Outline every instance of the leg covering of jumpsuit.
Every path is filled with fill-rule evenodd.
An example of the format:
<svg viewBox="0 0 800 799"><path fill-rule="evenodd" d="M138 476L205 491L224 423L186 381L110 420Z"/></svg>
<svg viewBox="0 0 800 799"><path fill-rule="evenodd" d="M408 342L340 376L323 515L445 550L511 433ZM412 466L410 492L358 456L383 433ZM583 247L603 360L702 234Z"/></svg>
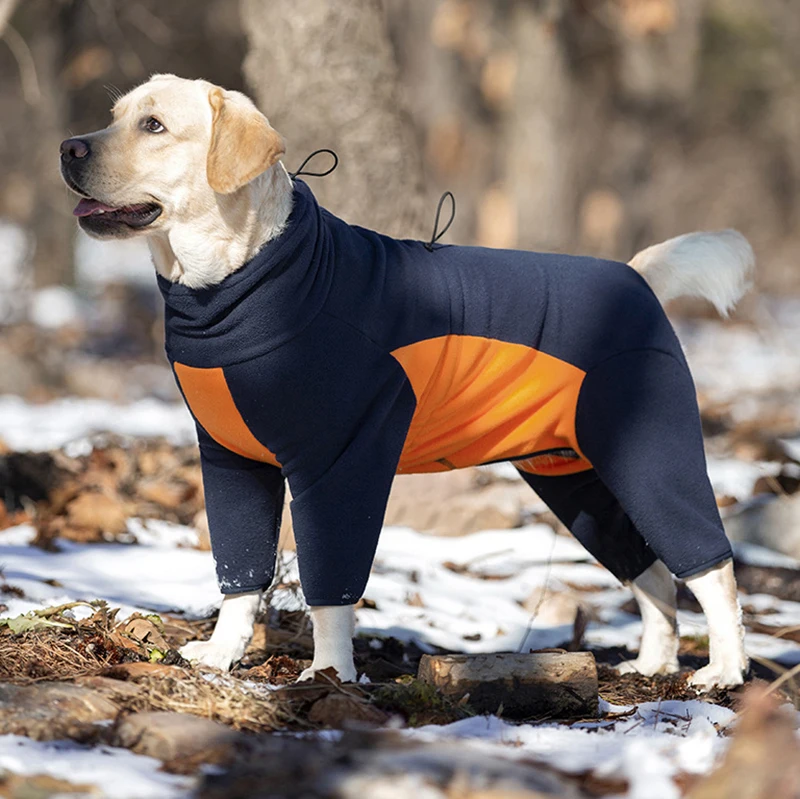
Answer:
<svg viewBox="0 0 800 799"><path fill-rule="evenodd" d="M593 556L623 582L634 580L658 558L679 578L689 577L731 557L731 548L723 529L707 473L695 388L683 357L651 349L624 352L593 367L584 379L576 413L576 438L581 449L594 468L579 474L551 477L522 473L524 479Z"/></svg>

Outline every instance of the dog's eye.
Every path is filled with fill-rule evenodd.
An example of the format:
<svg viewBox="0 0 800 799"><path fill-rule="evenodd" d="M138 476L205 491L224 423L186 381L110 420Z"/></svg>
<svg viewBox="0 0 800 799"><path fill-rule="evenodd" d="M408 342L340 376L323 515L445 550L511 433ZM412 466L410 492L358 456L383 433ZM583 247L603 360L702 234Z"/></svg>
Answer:
<svg viewBox="0 0 800 799"><path fill-rule="evenodd" d="M149 117L144 122L143 126L145 130L151 133L160 133L166 130L162 123L154 117Z"/></svg>

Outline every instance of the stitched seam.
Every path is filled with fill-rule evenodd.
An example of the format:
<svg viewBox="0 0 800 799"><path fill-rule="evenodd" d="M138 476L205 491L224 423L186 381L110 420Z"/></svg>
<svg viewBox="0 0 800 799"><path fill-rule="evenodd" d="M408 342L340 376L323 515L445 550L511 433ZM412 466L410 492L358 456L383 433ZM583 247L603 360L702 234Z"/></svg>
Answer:
<svg viewBox="0 0 800 799"><path fill-rule="evenodd" d="M627 349L609 356L591 366L585 373L584 380L597 368L617 358L635 353L646 352L656 352L668 356L684 369L687 373L691 374L685 362L676 357L673 352L657 347L643 347L637 348Z"/></svg>
<svg viewBox="0 0 800 799"><path fill-rule="evenodd" d="M674 574L678 579L682 579L693 576L714 566L728 559L733 557L732 549L729 547L721 554L707 560L698 566L693 567Z"/></svg>

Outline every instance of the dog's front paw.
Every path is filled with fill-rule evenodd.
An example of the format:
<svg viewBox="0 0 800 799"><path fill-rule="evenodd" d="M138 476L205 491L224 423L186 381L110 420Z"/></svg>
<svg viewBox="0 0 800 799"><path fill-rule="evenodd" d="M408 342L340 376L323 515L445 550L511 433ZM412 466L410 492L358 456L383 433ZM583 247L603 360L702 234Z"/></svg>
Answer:
<svg viewBox="0 0 800 799"><path fill-rule="evenodd" d="M210 641L196 641L185 644L179 651L181 655L195 665L201 665L228 671L234 662L238 661L243 656L244 648L236 645L217 643Z"/></svg>
<svg viewBox="0 0 800 799"><path fill-rule="evenodd" d="M298 682L306 680L313 680L316 674L328 668L334 668L340 681L343 682L356 682L357 678L357 672L353 663L349 663L336 665L332 664L323 665L321 664L317 665L313 664L302 672L298 678Z"/></svg>
<svg viewBox="0 0 800 799"><path fill-rule="evenodd" d="M664 675L675 673L679 671L679 666L677 659L664 662L653 662L643 661L638 658L636 659L622 662L615 666L616 671L620 674L638 673L645 676Z"/></svg>
<svg viewBox="0 0 800 799"><path fill-rule="evenodd" d="M689 684L702 691L706 691L715 688L732 688L743 684L747 666L730 666L711 663L696 671L689 679Z"/></svg>

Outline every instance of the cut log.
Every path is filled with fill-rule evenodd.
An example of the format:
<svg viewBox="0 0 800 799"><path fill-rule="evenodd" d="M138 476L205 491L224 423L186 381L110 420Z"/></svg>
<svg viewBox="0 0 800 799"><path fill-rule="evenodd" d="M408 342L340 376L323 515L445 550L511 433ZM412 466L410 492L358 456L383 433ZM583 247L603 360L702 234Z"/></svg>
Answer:
<svg viewBox="0 0 800 799"><path fill-rule="evenodd" d="M537 652L528 654L507 653L503 654L422 656L417 677L422 681L433 685L445 695L457 701L464 699L476 711L482 713L498 713L508 719L576 718L597 716L598 710L598 680L595 660L591 653Z"/></svg>

